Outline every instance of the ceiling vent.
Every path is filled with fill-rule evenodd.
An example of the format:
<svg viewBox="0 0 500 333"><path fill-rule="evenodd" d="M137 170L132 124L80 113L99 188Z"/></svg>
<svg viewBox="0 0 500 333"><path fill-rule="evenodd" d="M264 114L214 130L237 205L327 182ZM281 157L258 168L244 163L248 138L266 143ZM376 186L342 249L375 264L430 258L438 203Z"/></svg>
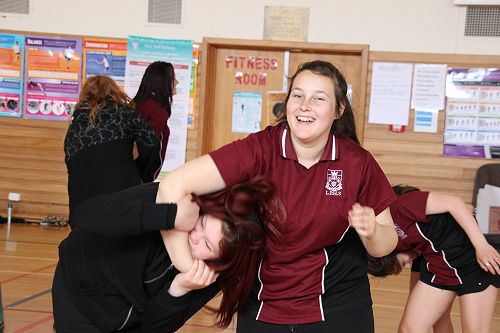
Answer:
<svg viewBox="0 0 500 333"><path fill-rule="evenodd" d="M465 31L464 36L486 37L500 37L500 6L468 6L466 12Z"/></svg>
<svg viewBox="0 0 500 333"><path fill-rule="evenodd" d="M30 0L0 0L0 13L5 14L25 15L29 15L30 13Z"/></svg>
<svg viewBox="0 0 500 333"><path fill-rule="evenodd" d="M181 24L182 8L182 0L148 0L148 23L173 24Z"/></svg>

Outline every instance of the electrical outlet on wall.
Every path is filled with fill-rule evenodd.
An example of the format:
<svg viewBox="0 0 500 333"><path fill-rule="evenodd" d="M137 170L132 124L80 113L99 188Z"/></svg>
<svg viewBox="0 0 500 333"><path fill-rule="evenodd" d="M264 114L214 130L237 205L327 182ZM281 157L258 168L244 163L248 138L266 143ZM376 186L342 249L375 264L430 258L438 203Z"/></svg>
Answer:
<svg viewBox="0 0 500 333"><path fill-rule="evenodd" d="M13 201L20 201L21 195L20 197L20 193L10 192L8 194L8 200Z"/></svg>

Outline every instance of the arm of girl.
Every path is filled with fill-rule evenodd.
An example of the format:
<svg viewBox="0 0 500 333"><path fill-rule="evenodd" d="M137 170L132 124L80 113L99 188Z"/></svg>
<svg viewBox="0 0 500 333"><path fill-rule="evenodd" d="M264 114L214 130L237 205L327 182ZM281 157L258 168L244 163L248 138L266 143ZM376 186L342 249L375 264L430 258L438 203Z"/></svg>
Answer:
<svg viewBox="0 0 500 333"><path fill-rule="evenodd" d="M474 247L476 251L476 257L479 264L485 271L488 271L493 274L500 274L500 255L495 248L488 244L475 219L462 199L457 196L440 192L429 192L426 207L426 214L435 214L449 212L466 233Z"/></svg>
<svg viewBox="0 0 500 333"><path fill-rule="evenodd" d="M191 193L204 194L216 191L224 188L225 184L223 179L214 162L209 155L204 155L181 166L170 173L160 182L156 203L175 202ZM186 272L191 268L193 260L191 256L187 240L187 232L171 230L170 232L162 231L161 233L167 250L174 266L181 272ZM190 231L193 226L193 221L188 219L185 220L180 217L176 217L175 228L178 230Z"/></svg>
<svg viewBox="0 0 500 333"><path fill-rule="evenodd" d="M374 257L381 257L390 253L393 251L397 244L397 236L390 212L389 208L387 208L376 216L372 208L360 205L359 203L355 203L349 212L348 217L350 225L356 230L369 254Z"/></svg>
<svg viewBox="0 0 500 333"><path fill-rule="evenodd" d="M176 297L180 297L193 290L201 289L206 287L210 285L215 282L219 274L214 271L207 266L202 260L197 259L193 261L190 269L186 272L177 274L172 282L168 291L170 295Z"/></svg>
<svg viewBox="0 0 500 333"><path fill-rule="evenodd" d="M208 277L204 278L205 266L199 265L188 272L177 274L170 287L166 287L154 297L150 301L146 306L143 313L141 332L148 333L157 333L174 332L181 328L187 320L197 312L220 291L220 288L214 283L204 287L212 279ZM181 290L178 287L192 290L177 297L172 295ZM213 275L213 281L217 276Z"/></svg>
<svg viewBox="0 0 500 333"><path fill-rule="evenodd" d="M162 230L161 233L165 247L173 264L178 271L183 272L188 272L193 265L194 260L191 255L190 250L188 243L188 233L184 231L172 230Z"/></svg>

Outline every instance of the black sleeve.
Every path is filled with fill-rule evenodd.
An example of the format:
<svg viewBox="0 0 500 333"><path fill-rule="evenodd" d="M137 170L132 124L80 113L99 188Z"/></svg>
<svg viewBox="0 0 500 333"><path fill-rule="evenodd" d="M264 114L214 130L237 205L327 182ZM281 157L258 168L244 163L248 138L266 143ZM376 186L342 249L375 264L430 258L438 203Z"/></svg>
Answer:
<svg viewBox="0 0 500 333"><path fill-rule="evenodd" d="M168 292L168 288L164 288L161 292L148 303L143 314L142 325L141 332L148 333L163 333L174 332L184 325L185 322L197 312L220 291L219 287L215 283L205 288L192 291L180 297L173 297Z"/></svg>
<svg viewBox="0 0 500 333"><path fill-rule="evenodd" d="M174 224L177 210L177 205L172 203L166 204L156 204L156 195L159 187L159 183L149 183L130 188L119 192L109 193L96 196L83 202L77 207L72 215L72 227L82 229L97 234L117 237L138 235L150 232L174 228Z"/></svg>
<svg viewBox="0 0 500 333"><path fill-rule="evenodd" d="M155 180L159 173L162 165L161 148L161 137L156 134L153 128L143 119L141 115L134 111L132 118L132 124L135 134L134 138L136 143L139 155L135 161L141 178L144 183L151 182Z"/></svg>

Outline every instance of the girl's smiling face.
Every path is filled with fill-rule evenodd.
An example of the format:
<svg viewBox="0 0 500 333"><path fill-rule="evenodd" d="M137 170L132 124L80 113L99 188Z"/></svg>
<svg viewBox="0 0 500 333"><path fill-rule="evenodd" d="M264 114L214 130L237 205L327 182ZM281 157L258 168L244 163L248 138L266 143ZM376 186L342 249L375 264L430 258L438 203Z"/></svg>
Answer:
<svg viewBox="0 0 500 333"><path fill-rule="evenodd" d="M287 121L292 133L293 138L301 142L309 144L320 143L325 142L334 121L337 117L336 112L336 103L334 87L331 79L326 76L315 74L307 69L297 75L294 81L286 107L287 113Z"/></svg>

